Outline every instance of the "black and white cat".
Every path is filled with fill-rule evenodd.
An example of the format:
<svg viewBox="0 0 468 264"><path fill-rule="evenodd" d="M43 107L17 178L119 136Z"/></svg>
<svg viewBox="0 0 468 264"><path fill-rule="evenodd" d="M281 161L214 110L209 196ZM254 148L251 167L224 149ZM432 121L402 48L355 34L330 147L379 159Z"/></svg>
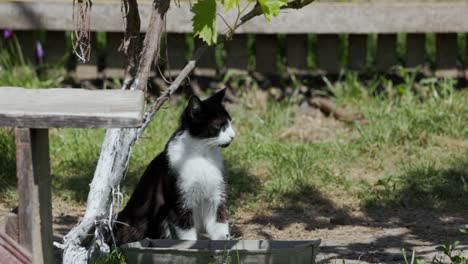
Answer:
<svg viewBox="0 0 468 264"><path fill-rule="evenodd" d="M146 237L154 239L173 238L187 240L197 240L199 233L206 233L210 239L215 240L229 239L229 229L225 206L226 202L226 177L224 173L224 165L220 147L227 147L235 137L235 132L231 124L231 117L222 105L225 90L221 90L211 97L203 101L195 96L191 97L187 106L181 116L179 129L172 135L163 152L158 155L148 166L126 206L118 215L117 222L114 226L114 234L117 245L140 240Z"/></svg>

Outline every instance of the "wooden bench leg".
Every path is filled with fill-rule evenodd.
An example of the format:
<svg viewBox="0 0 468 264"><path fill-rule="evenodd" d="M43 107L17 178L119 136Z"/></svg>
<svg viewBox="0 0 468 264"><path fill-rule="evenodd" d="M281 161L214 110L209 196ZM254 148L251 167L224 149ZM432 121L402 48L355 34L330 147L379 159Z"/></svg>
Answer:
<svg viewBox="0 0 468 264"><path fill-rule="evenodd" d="M19 203L18 215L19 219L19 243L31 252L33 264L45 264L54 263L53 253L52 220L51 202L49 152L48 129L41 129L16 128L16 153Z"/></svg>

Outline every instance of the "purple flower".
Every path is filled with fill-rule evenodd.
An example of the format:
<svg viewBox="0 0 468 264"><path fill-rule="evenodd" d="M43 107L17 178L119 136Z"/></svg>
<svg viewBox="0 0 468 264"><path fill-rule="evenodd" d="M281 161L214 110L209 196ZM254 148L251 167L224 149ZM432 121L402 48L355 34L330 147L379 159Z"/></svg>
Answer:
<svg viewBox="0 0 468 264"><path fill-rule="evenodd" d="M40 41L37 41L36 44L36 56L39 64L42 64L45 53L42 45Z"/></svg>
<svg viewBox="0 0 468 264"><path fill-rule="evenodd" d="M9 29L5 29L3 32L3 38L6 40L12 37L13 33L13 30Z"/></svg>

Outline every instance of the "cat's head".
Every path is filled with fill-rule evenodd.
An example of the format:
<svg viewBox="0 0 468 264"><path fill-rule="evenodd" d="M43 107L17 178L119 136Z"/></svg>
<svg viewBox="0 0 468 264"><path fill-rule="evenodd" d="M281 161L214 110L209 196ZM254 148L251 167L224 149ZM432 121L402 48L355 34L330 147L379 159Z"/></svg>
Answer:
<svg viewBox="0 0 468 264"><path fill-rule="evenodd" d="M222 104L226 90L224 89L207 99L202 101L196 96L191 97L181 119L181 124L184 129L188 130L191 136L198 139L202 139L211 145L215 145L223 147L227 147L231 143L235 136L235 132L231 124L231 117Z"/></svg>

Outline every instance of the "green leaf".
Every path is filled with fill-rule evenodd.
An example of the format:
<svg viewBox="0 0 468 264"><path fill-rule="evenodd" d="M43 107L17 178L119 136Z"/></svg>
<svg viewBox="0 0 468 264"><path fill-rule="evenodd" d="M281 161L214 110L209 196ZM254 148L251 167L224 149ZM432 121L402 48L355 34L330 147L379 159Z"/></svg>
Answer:
<svg viewBox="0 0 468 264"><path fill-rule="evenodd" d="M222 2L226 12L233 8L235 6L239 6L239 0L223 0Z"/></svg>
<svg viewBox="0 0 468 264"><path fill-rule="evenodd" d="M442 246L437 246L435 249L440 252L445 252L446 250L446 248Z"/></svg>
<svg viewBox="0 0 468 264"><path fill-rule="evenodd" d="M270 18L273 14L273 16L277 16L278 15L281 8L283 6L287 5L287 0L258 0L258 1L267 21L270 21Z"/></svg>
<svg viewBox="0 0 468 264"><path fill-rule="evenodd" d="M209 45L216 44L217 40L216 21L216 4L215 0L199 0L193 7L191 11L195 14L192 20L193 24L193 30L196 36L200 38Z"/></svg>

